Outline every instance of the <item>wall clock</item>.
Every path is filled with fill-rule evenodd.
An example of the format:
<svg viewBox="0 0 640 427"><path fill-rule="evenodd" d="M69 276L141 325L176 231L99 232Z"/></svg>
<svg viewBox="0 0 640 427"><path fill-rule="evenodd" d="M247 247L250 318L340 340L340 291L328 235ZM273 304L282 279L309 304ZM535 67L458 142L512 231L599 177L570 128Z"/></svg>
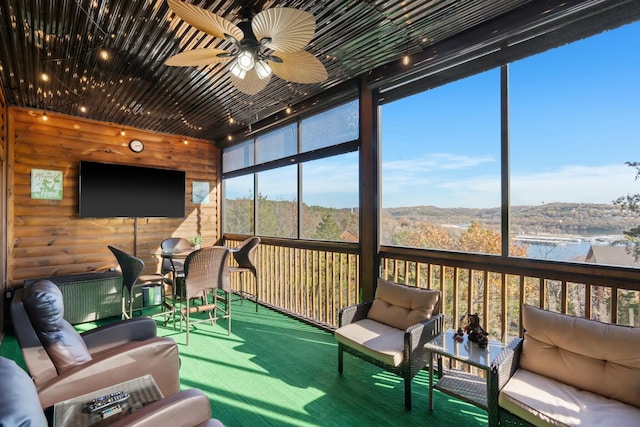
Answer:
<svg viewBox="0 0 640 427"><path fill-rule="evenodd" d="M143 151L144 147L144 145L140 140L134 139L129 142L129 148L134 152L139 153Z"/></svg>

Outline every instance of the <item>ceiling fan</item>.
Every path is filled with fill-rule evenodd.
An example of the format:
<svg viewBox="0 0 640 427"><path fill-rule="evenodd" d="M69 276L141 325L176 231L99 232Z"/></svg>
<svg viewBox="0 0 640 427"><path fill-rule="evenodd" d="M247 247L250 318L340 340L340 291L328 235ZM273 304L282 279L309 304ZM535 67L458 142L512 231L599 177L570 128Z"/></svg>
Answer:
<svg viewBox="0 0 640 427"><path fill-rule="evenodd" d="M176 0L167 0L168 6L176 15L195 28L215 37L225 39L233 45L233 51L215 48L206 48L189 50L172 56L165 61L166 66L201 66L232 61L229 69L231 82L239 91L253 96L266 87L270 80L272 73L284 80L299 83L320 83L328 78L325 67L315 56L303 50L313 37L315 30L315 19L312 14L298 9L282 7L263 10L251 18L245 18L236 25L230 21L204 9Z"/></svg>

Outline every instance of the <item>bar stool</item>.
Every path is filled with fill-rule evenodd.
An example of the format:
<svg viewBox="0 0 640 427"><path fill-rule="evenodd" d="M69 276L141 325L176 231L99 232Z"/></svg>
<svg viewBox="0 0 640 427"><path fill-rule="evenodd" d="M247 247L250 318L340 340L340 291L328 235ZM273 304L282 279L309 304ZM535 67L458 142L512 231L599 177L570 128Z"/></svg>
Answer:
<svg viewBox="0 0 640 427"><path fill-rule="evenodd" d="M256 250L261 240L259 237L250 237L242 242L238 247L229 249L231 252L238 266L229 266L229 273L240 273L240 288L238 292L240 295L242 303L245 298L245 294L251 294L244 290L244 273L250 272L254 275L256 283L255 301L256 307L256 312L258 312L258 306L259 284L254 260Z"/></svg>
<svg viewBox="0 0 640 427"><path fill-rule="evenodd" d="M164 294L164 284L169 282L163 275L158 273L142 275L144 267L144 261L130 254L112 246L107 246L116 258L120 267L123 276L122 299L122 318L127 319L132 317L134 297L134 289L140 287L151 286L155 287L160 286L162 295L162 304L165 305ZM173 314L174 304L172 304L168 311L163 311L150 317L155 316ZM124 297L126 288L128 296Z"/></svg>
<svg viewBox="0 0 640 427"><path fill-rule="evenodd" d="M171 256L162 256L161 274L166 277L169 273L171 276L172 286L174 287L173 292L173 298L182 296L181 293L182 291L178 289L178 278L184 278L184 263L186 256L182 258ZM161 249L163 253L186 253L193 250L193 246L187 239L174 237L165 239L161 243Z"/></svg>

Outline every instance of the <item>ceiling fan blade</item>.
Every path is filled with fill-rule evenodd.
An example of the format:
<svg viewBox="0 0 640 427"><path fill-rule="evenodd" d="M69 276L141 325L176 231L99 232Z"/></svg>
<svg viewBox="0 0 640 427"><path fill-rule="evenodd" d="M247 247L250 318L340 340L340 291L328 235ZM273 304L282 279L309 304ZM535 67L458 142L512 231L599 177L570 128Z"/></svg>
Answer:
<svg viewBox="0 0 640 427"><path fill-rule="evenodd" d="M167 0L169 8L179 17L187 23L201 31L219 38L225 39L224 33L228 34L232 36L237 40L241 40L244 36L243 32L235 25L231 22L202 8L185 3L179 0Z"/></svg>
<svg viewBox="0 0 640 427"><path fill-rule="evenodd" d="M195 50L190 50L171 56L165 61L165 65L172 66L204 66L228 61L231 57L220 57L219 54L224 54L229 53L222 49L193 49Z"/></svg>
<svg viewBox="0 0 640 427"><path fill-rule="evenodd" d="M240 91L251 96L256 94L266 87L270 80L270 76L263 79L259 78L255 69L256 68L249 70L243 80L230 73L230 79L233 85Z"/></svg>
<svg viewBox="0 0 640 427"><path fill-rule="evenodd" d="M327 79L328 75L324 66L315 56L305 51L302 50L290 53L280 52L275 52L273 55L283 59L281 63L270 61L269 65L275 75L284 80L299 83L318 83Z"/></svg>
<svg viewBox="0 0 640 427"><path fill-rule="evenodd" d="M278 7L264 10L256 15L252 21L252 29L258 41L264 38L271 38L272 40L266 46L276 51L283 52L294 52L303 49L311 40L315 32L315 19L312 14L298 9L282 7Z"/></svg>

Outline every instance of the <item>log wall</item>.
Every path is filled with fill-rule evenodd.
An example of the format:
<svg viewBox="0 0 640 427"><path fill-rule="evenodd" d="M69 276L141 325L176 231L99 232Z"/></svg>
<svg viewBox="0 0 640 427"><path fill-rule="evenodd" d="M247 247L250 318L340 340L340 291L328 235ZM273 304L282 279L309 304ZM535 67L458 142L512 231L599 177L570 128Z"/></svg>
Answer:
<svg viewBox="0 0 640 427"><path fill-rule="evenodd" d="M0 227L0 283L5 284L6 258L6 243L5 211L6 201L5 176L7 133L7 110L3 92L0 86L0 224L3 224ZM8 302L5 298L3 285L3 291L0 300L0 345L2 341L4 329L5 306Z"/></svg>
<svg viewBox="0 0 640 427"><path fill-rule="evenodd" d="M126 136L119 135L122 129L120 125L49 113L47 121L42 120L42 112L10 107L8 111L8 155L7 159L8 217L7 239L8 245L8 266L6 286L10 288L22 286L24 280L30 278L107 270L118 265L106 245L116 246L145 260L145 273L159 271L159 257L154 255L163 239L172 236L189 238L202 233L205 245L215 244L219 237L219 149L209 141L189 139L186 145L182 136L166 135L125 127ZM186 170L186 207L185 218L139 218L78 219L78 172L80 160ZM32 168L62 171L64 177L63 200L39 200L31 198L31 172ZM192 183L194 181L209 181L211 191L209 204L200 205L192 203ZM138 154L128 149L128 141L138 139L144 142L144 151Z"/></svg>

